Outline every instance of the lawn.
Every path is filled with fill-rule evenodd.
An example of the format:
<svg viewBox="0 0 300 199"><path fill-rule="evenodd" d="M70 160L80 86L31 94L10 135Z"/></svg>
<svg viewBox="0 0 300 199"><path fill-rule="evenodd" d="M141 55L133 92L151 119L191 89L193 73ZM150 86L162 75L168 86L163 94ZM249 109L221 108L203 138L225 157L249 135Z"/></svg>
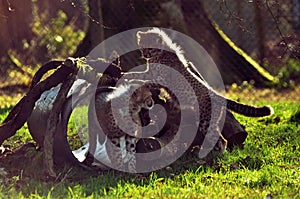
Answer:
<svg viewBox="0 0 300 199"><path fill-rule="evenodd" d="M287 90L264 89L260 90L249 87L240 88L232 86L226 95L230 98L254 105L271 105L275 111L275 115L264 118L249 118L239 115L235 115L240 122L245 125L249 135L246 140L244 149L236 149L216 158L213 162L208 162L191 159L183 158L166 168L149 174L135 175L111 171L101 172L94 174L76 168L65 172L63 178L57 181L41 180L38 175L42 175L42 164L33 156L20 157L19 165L14 165L10 168L0 168L0 198L133 198L300 198L300 90L300 86ZM15 136L4 143L6 147L13 149L32 141L25 125ZM5 102L6 107L0 109L1 121L3 121L11 107L9 103L14 104L20 95L15 97L1 96L0 102ZM5 164L0 158L0 166Z"/></svg>

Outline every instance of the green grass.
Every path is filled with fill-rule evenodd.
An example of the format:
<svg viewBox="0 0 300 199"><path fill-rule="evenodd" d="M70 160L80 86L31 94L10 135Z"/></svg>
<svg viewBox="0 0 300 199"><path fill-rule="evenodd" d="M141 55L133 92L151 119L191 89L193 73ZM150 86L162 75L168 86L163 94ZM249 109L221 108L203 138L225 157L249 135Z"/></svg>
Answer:
<svg viewBox="0 0 300 199"><path fill-rule="evenodd" d="M96 176L87 177L84 171L74 170L73 173L82 172L82 178L75 179L71 171L63 180L56 182L46 182L31 178L22 173L8 178L0 175L0 198L101 198L265 198L269 196L276 198L300 198L300 116L300 102L297 97L300 93L297 89L289 93L272 90L255 90L249 88L243 91L231 89L228 97L252 104L260 105L271 104L275 111L275 115L265 118L251 118L235 115L240 122L245 125L249 135L246 140L244 149L235 149L232 153L226 152L223 157L218 157L212 165L202 164L196 160L181 159L166 169L154 172L148 175L138 175L122 174L112 171L100 173ZM30 141L28 130L25 126L15 136L5 143L15 147ZM0 109L0 115L2 122L9 109ZM295 98L288 97L294 94Z"/></svg>

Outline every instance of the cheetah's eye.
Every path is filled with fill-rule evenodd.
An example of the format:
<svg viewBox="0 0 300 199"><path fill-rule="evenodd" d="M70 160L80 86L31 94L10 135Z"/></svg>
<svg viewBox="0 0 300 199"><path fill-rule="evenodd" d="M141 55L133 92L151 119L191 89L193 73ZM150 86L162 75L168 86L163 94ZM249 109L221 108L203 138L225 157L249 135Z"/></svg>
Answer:
<svg viewBox="0 0 300 199"><path fill-rule="evenodd" d="M154 104L153 100L151 98L146 100L146 105L148 109L152 109L152 108Z"/></svg>
<svg viewBox="0 0 300 199"><path fill-rule="evenodd" d="M135 100L138 96L137 92L133 92L132 95L132 96Z"/></svg>

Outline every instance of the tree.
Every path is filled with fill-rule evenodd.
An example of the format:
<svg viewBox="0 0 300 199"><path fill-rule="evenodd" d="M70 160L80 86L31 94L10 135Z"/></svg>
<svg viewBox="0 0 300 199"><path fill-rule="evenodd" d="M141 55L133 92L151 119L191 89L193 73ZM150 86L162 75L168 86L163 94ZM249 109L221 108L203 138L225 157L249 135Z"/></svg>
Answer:
<svg viewBox="0 0 300 199"><path fill-rule="evenodd" d="M202 5L201 1L197 0L183 0L179 3L160 1L149 1L127 0L103 1L101 6L101 0L89 0L90 15L95 16L94 9L99 13L95 19L102 23L102 26L98 25L92 25L96 22L91 21L87 33L86 38L78 49L79 54L74 55L85 56L97 43L87 42L94 38L99 38L99 35L103 35L102 40L120 32L134 28L152 26L156 26L170 28L184 33L190 36L205 48L211 56L218 67L225 84L240 83L243 81L249 81L254 80L256 86L264 86L266 82L274 81L273 77L240 49L234 45L218 27L216 24L209 19ZM103 30L103 34L98 33L99 29ZM102 12L102 17L99 12Z"/></svg>
<svg viewBox="0 0 300 199"><path fill-rule="evenodd" d="M199 42L208 52L212 57L217 65L220 72L225 83L228 84L235 83L233 82L239 83L242 81L250 81L254 79L256 86L263 86L265 82L272 80L272 77L261 67L256 63L249 61L248 56L240 51L234 44L229 42L227 36L222 34L222 33L218 28L208 17L200 1L196 0L182 0L182 9L187 28L189 35ZM196 24L198 27L197 29L193 28Z"/></svg>
<svg viewBox="0 0 300 199"><path fill-rule="evenodd" d="M89 17L90 15L92 22L91 20L89 24L88 22L88 27L86 33L86 35L82 42L79 45L74 55L76 57L80 57L88 55L86 53L91 51L93 49L94 45L100 43L104 38L103 28L100 22L98 22L102 20L102 6L101 1L97 0L90 0L88 1L89 13Z"/></svg>

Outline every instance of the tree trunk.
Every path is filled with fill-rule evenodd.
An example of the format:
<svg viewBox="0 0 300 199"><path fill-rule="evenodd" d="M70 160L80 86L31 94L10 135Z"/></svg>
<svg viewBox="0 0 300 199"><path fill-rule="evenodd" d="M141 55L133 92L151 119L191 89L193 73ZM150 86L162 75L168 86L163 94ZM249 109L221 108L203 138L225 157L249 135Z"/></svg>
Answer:
<svg viewBox="0 0 300 199"><path fill-rule="evenodd" d="M225 84L240 83L243 81L249 81L254 80L256 86L264 86L266 82L273 81L273 77L248 56L239 49L232 46L231 41L227 41L221 35L211 21L208 17L200 1L198 0L181 0L181 5L168 1L150 1L126 0L102 1L102 8L99 0L89 0L90 14L95 19L102 23L102 27L93 21L90 22L86 37L79 47L77 53L73 56L84 56L88 54L90 50L100 42L100 37L107 38L120 32L134 28L156 26L168 28L172 28L187 34L197 41L201 45L202 45L211 56L218 67ZM180 13L174 16L176 5ZM100 13L102 9L103 21ZM95 43L92 43L92 38ZM133 58L132 60L138 60Z"/></svg>
<svg viewBox="0 0 300 199"><path fill-rule="evenodd" d="M258 47L259 45L258 52L259 50L258 57L260 64L263 64L264 62L265 54L266 50L265 48L265 44L264 42L266 41L265 36L265 29L264 25L265 23L263 17L263 12L261 9L259 0L256 0L254 4L255 8L255 21L257 29L257 33L259 40L258 39L259 44Z"/></svg>
<svg viewBox="0 0 300 199"><path fill-rule="evenodd" d="M88 55L91 50L102 41L104 40L103 25L102 23L101 25L102 19L102 5L100 0L89 0L88 2L90 19L87 31L86 30L86 35L82 42L81 42L77 48L77 50L73 56L76 57L82 57Z"/></svg>
<svg viewBox="0 0 300 199"><path fill-rule="evenodd" d="M245 56L247 56L240 53L222 37L215 27L212 22L208 17L200 1L198 0L182 0L181 5L186 27L189 35L203 46L212 57L218 68L225 84L240 83L243 81L249 81L254 80L256 86L264 86L267 81L272 81L272 77L262 68L258 64L254 67L254 63L250 63Z"/></svg>

